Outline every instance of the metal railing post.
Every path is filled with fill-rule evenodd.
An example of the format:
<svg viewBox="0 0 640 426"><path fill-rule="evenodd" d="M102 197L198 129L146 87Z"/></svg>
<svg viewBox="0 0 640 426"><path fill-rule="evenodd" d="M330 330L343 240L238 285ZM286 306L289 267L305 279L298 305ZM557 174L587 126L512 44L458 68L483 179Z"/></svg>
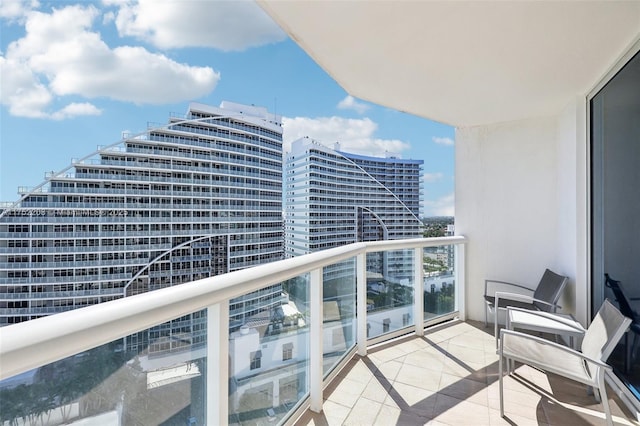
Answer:
<svg viewBox="0 0 640 426"><path fill-rule="evenodd" d="M206 424L216 424L223 425L228 424L229 388L228 384L229 374L228 364L229 346L229 302L225 300L207 308L207 355L206 378Z"/></svg>
<svg viewBox="0 0 640 426"><path fill-rule="evenodd" d="M456 308L459 314L459 318L464 321L466 318L466 290L465 253L466 247L464 243L460 243L454 245L455 257L455 288L456 296L455 298Z"/></svg>
<svg viewBox="0 0 640 426"><path fill-rule="evenodd" d="M423 248L419 247L414 249L414 307L413 314L415 326L415 334L419 336L424 336L424 280L423 257Z"/></svg>
<svg viewBox="0 0 640 426"><path fill-rule="evenodd" d="M311 319L310 330L310 397L310 409L318 414L322 411L323 401L323 300L323 285L322 268L316 268L310 272L310 315Z"/></svg>
<svg viewBox="0 0 640 426"><path fill-rule="evenodd" d="M357 328L356 332L357 336L357 353L361 356L366 356L367 352L367 295L366 272L366 253L361 253L356 256L356 304L357 308L356 312L357 322Z"/></svg>

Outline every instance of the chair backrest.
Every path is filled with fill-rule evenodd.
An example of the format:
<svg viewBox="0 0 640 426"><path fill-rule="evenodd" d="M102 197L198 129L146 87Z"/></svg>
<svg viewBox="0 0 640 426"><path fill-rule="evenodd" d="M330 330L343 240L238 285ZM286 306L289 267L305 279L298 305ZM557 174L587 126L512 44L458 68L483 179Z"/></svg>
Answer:
<svg viewBox="0 0 640 426"><path fill-rule="evenodd" d="M607 298L604 302L589 326L582 341L581 349L584 354L592 358L599 359L605 362L630 325L631 319L622 314Z"/></svg>
<svg viewBox="0 0 640 426"><path fill-rule="evenodd" d="M622 288L621 282L610 278L609 274L605 273L605 283L606 287L610 288L614 294L617 303L622 314L630 318L635 322L639 322L640 320L637 315L633 310Z"/></svg>
<svg viewBox="0 0 640 426"><path fill-rule="evenodd" d="M568 277L557 274L550 270L546 269L537 287L534 292L533 297L536 299L542 300L553 305L557 303L568 280ZM543 311L549 312L554 311L553 307L545 304L534 302L537 308Z"/></svg>

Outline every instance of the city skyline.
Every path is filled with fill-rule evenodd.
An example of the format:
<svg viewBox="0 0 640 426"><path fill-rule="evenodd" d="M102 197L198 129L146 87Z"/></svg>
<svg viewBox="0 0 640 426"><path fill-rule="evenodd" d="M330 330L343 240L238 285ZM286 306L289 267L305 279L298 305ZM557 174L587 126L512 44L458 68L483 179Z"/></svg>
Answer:
<svg viewBox="0 0 640 426"><path fill-rule="evenodd" d="M306 135L329 146L339 141L344 150L364 155L385 156L385 150L406 159L420 159L425 161L424 216L453 215L453 131L450 127L352 98L321 69L252 2L109 2L40 2L35 9L30 1L4 1L0 7L3 38L0 48L0 66L3 76L0 157L0 201L16 202L18 186L34 187L43 182L45 173L66 168L72 160L94 151L98 145L109 145L119 141L123 132L137 133L147 130L139 126L146 121L163 123L168 113L184 114L190 100L216 106L225 100L261 106L283 116L285 153L291 141Z"/></svg>

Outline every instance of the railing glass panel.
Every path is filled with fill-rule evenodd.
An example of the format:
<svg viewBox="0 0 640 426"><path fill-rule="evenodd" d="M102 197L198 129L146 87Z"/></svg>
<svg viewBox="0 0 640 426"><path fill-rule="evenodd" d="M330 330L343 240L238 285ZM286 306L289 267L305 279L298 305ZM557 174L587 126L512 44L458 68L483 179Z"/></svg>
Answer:
<svg viewBox="0 0 640 426"><path fill-rule="evenodd" d="M424 247L423 252L424 290L423 304L424 308L424 321L454 312L456 310L455 301L456 294L455 269L455 254L454 245L444 245L435 247Z"/></svg>
<svg viewBox="0 0 640 426"><path fill-rule="evenodd" d="M388 250L390 251L368 253L366 259L367 299L367 337L371 338L413 325L414 297L414 250Z"/></svg>
<svg viewBox="0 0 640 426"><path fill-rule="evenodd" d="M323 373L326 375L356 343L356 264L355 258L327 266L323 268Z"/></svg>
<svg viewBox="0 0 640 426"><path fill-rule="evenodd" d="M244 325L229 335L230 378L229 383L229 424L242 425L252 425L276 423L283 419L296 404L309 393L309 344L310 340L309 323L309 274L304 274L282 282L282 304L257 314L246 321Z"/></svg>
<svg viewBox="0 0 640 426"><path fill-rule="evenodd" d="M205 393L206 344L192 345L190 334L171 333L167 328L161 337L150 338L151 329L103 345L4 380L0 384L0 399L2 407L0 411L0 424L41 425L57 425L81 422L85 424L191 424L204 424L206 398ZM154 343L141 351L131 350L131 346L138 347L144 341Z"/></svg>

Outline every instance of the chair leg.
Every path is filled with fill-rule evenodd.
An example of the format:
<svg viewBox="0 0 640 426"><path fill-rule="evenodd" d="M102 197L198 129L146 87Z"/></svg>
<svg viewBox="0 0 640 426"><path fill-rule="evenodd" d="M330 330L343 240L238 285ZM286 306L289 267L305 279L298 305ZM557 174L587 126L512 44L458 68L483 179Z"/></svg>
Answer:
<svg viewBox="0 0 640 426"><path fill-rule="evenodd" d="M499 336L498 317L499 310L496 306L494 309L494 332L496 347L496 349L498 349L499 343Z"/></svg>
<svg viewBox="0 0 640 426"><path fill-rule="evenodd" d="M503 379L503 361L504 357L500 354L499 361L499 388L500 410L500 416L504 418L504 400ZM511 362L508 359L507 362Z"/></svg>
<svg viewBox="0 0 640 426"><path fill-rule="evenodd" d="M600 369L598 373L598 388L597 392L599 393L602 404L603 405L606 417L606 421L608 426L613 426L612 416L608 399L606 392L604 374L604 370ZM594 388L594 394L596 391Z"/></svg>
<svg viewBox="0 0 640 426"><path fill-rule="evenodd" d="M484 322L484 327L486 328L488 325L488 312L489 308L488 304L485 304Z"/></svg>
<svg viewBox="0 0 640 426"><path fill-rule="evenodd" d="M601 402L601 396L599 391L596 387L589 385L587 385L586 390L587 395L593 395L594 399L599 403Z"/></svg>

